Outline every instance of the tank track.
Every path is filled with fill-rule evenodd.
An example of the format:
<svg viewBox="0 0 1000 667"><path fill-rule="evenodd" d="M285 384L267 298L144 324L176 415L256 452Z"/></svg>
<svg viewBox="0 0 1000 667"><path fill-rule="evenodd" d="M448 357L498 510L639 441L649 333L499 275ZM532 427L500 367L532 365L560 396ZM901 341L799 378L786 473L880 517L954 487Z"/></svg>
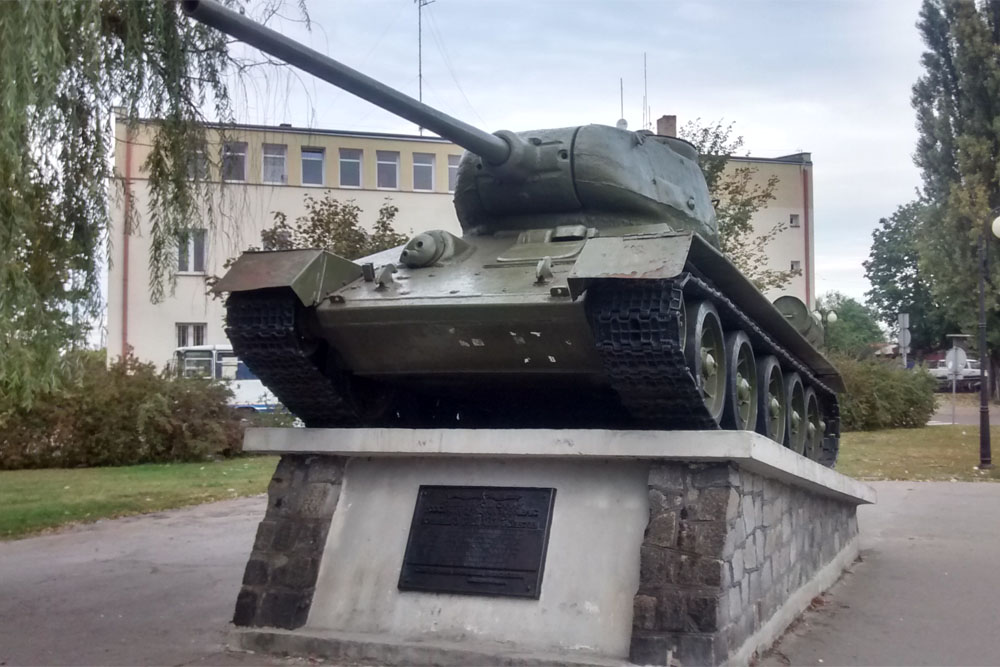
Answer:
<svg viewBox="0 0 1000 667"><path fill-rule="evenodd" d="M295 294L288 290L233 293L226 303L226 332L234 351L275 395L285 407L310 427L327 427L356 425L358 421L355 411L330 377L323 372L325 361L322 348L312 349L302 330L304 312Z"/></svg>
<svg viewBox="0 0 1000 667"><path fill-rule="evenodd" d="M681 313L685 296L708 300L715 306L726 329L741 329L747 334L756 350L776 355L784 369L797 371L807 385L814 387L823 400L824 412L828 426L817 461L831 467L835 462L839 447L839 409L835 393L815 376L808 368L770 337L726 297L707 282L690 274L683 275L669 280L606 279L595 282L588 288L587 299L588 312L597 348L608 376L625 409L646 428L691 429L718 429L718 425L708 414L695 379L689 372L680 342L684 333L680 331Z"/></svg>

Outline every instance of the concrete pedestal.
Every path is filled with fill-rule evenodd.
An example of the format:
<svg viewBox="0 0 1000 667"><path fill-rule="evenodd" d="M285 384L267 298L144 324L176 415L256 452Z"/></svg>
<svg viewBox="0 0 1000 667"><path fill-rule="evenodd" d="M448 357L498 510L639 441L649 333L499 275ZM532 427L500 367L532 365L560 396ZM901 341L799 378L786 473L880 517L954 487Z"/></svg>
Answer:
<svg viewBox="0 0 1000 667"><path fill-rule="evenodd" d="M246 450L283 454L269 491L269 505L247 567L235 617L244 647L390 664L746 664L757 650L770 644L818 592L828 587L857 556L856 505L875 501L871 488L814 463L758 435L745 432L690 432L533 430L260 429L247 431ZM419 486L450 485L556 488L541 591L538 599L399 591L397 585Z"/></svg>

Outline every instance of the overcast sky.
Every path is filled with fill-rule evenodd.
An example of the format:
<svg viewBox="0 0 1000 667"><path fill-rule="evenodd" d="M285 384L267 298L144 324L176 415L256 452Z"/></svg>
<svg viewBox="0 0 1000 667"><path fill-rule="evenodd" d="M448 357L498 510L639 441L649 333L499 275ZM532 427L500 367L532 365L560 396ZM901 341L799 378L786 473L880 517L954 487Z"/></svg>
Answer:
<svg viewBox="0 0 1000 667"><path fill-rule="evenodd" d="M911 159L917 137L909 90L919 74L922 46L915 26L920 0L732 0L728 2L437 0L423 9L424 101L486 130L523 130L591 123L613 124L620 117L619 78L624 78L624 113L632 130L642 125L643 52L648 62L648 102L653 118L676 113L680 123L696 118L733 121L753 156L772 157L799 151L812 152L814 167L817 295L834 288L861 299L867 287L861 263L867 256L876 221L912 198L920 179ZM291 22L275 21L272 26L349 65L416 97L417 93L417 10L414 0L307 0L313 31ZM254 82L237 101L240 122L413 133L416 127L307 75L272 75Z"/></svg>

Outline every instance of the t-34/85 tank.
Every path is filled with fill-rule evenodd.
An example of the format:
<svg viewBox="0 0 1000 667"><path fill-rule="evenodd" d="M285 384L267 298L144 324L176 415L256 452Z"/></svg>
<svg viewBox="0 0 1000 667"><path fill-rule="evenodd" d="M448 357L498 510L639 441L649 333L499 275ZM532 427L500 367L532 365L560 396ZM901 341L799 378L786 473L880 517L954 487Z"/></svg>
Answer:
<svg viewBox="0 0 1000 667"><path fill-rule="evenodd" d="M719 251L715 215L695 148L682 140L598 125L491 135L441 113L208 0L184 2L189 15L441 135L468 149L459 164L455 205L463 236L433 229L416 235L405 246L354 262L317 249L244 254L215 288L227 294L227 332L236 352L293 413L310 426L588 427L755 430L829 466L836 458L839 436L837 371Z"/></svg>

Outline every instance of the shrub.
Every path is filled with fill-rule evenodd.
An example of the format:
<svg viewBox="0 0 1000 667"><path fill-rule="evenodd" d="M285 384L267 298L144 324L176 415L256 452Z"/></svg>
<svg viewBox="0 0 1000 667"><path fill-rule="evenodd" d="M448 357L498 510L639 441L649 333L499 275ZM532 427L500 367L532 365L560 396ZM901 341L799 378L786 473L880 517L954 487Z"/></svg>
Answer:
<svg viewBox="0 0 1000 667"><path fill-rule="evenodd" d="M925 426L935 409L935 380L924 368L905 370L896 363L872 359L866 360L857 360L845 357L837 357L832 360L844 378L846 391L840 394L841 425L843 430L874 430L890 428L915 428Z"/></svg>
<svg viewBox="0 0 1000 667"><path fill-rule="evenodd" d="M29 408L8 406L0 412L0 468L74 467L136 464L140 463L199 460L210 456L229 455L239 450L242 432L240 417L227 404L229 389L220 383L202 379L176 378L157 371L153 365L128 357L106 366L102 355L86 354L70 355L65 366L61 388L41 397Z"/></svg>

